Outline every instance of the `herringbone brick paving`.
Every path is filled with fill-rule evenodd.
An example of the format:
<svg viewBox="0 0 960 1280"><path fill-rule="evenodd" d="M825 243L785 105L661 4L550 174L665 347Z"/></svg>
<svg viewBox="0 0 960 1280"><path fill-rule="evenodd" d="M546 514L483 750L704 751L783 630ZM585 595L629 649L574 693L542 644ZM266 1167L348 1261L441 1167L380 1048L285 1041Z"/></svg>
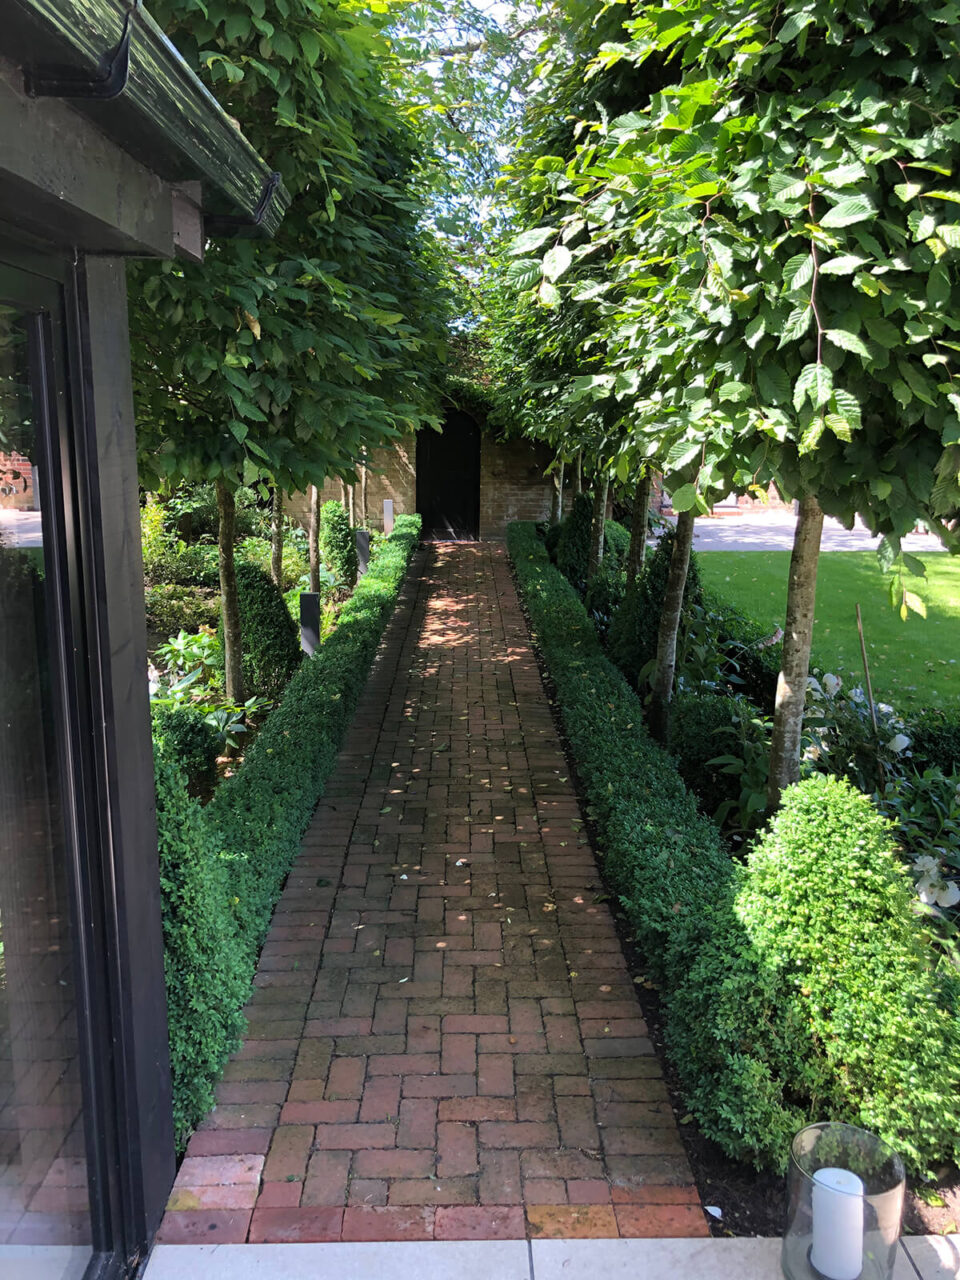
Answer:
<svg viewBox="0 0 960 1280"><path fill-rule="evenodd" d="M529 1236L688 1236L709 1234L607 903L502 549L482 544L438 544L421 552L380 651L352 728L276 910L248 1008L249 1037L227 1068L216 1108L189 1144L159 1237L167 1242L517 1238Z"/></svg>

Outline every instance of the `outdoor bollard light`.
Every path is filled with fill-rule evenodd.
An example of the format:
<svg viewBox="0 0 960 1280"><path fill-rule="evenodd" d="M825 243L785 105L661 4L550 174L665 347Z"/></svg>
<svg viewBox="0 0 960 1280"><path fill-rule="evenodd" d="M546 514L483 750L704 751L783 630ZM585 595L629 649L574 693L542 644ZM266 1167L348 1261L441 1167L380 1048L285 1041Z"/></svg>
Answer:
<svg viewBox="0 0 960 1280"><path fill-rule="evenodd" d="M852 1125L837 1123L815 1123L804 1128L792 1140L789 1165L787 1222L782 1251L782 1271L789 1280L893 1280L904 1203L905 1173L901 1158L888 1144L873 1134Z"/></svg>

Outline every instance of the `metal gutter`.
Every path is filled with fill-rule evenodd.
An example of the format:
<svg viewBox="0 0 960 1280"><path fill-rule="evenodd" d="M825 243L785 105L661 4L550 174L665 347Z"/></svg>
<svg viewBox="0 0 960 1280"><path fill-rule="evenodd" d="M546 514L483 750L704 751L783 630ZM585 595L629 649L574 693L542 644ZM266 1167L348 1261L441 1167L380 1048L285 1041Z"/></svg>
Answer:
<svg viewBox="0 0 960 1280"><path fill-rule="evenodd" d="M120 0L0 0L4 21L0 49L18 59L24 69L26 90L38 95L63 97L131 156L166 181L177 184L200 181L207 234L275 234L291 199L285 188L140 4L126 5Z"/></svg>

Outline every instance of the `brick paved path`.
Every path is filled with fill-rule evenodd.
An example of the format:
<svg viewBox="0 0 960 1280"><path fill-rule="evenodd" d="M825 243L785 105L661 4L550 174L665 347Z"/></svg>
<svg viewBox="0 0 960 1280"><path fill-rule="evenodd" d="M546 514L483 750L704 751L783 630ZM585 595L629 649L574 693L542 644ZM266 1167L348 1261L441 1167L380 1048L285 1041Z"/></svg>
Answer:
<svg viewBox="0 0 960 1280"><path fill-rule="evenodd" d="M688 1236L709 1234L595 865L502 549L480 544L439 544L422 552L390 627L347 742L276 911L250 1003L248 1040L227 1068L217 1107L189 1144L160 1234L164 1242L369 1240L546 1236Z"/></svg>

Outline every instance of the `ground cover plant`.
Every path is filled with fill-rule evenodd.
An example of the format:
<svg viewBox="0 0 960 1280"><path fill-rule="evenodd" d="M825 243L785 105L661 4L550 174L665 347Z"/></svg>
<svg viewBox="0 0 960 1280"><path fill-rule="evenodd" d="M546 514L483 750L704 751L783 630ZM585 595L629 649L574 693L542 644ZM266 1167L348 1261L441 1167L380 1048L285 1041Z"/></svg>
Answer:
<svg viewBox="0 0 960 1280"><path fill-rule="evenodd" d="M419 517L399 516L392 535L381 542L367 572L341 612L337 628L311 659L302 662L236 773L222 782L205 808L189 796L182 770L162 751L158 756L158 803L164 931L176 1133L180 1146L214 1101L214 1087L244 1028L240 1011L248 993L270 916L307 824L335 762L343 732L348 725L419 536Z"/></svg>
<svg viewBox="0 0 960 1280"><path fill-rule="evenodd" d="M813 665L862 683L863 673L854 608L860 602L875 694L905 712L926 707L960 707L960 562L943 552L923 553L928 575L918 587L927 607L927 618L911 613L904 622L889 606L886 578L880 573L874 552L822 552L818 576L813 643ZM769 634L784 623L790 553L785 551L714 551L699 553L700 572L706 587L753 619Z"/></svg>

